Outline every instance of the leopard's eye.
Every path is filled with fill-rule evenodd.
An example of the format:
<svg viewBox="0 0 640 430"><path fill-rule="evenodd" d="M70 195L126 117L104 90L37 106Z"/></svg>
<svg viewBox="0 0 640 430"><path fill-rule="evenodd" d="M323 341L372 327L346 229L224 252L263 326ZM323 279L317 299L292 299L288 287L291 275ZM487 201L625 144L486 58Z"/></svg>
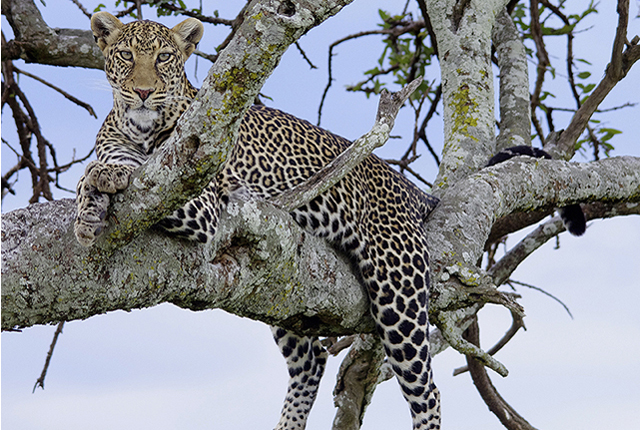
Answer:
<svg viewBox="0 0 640 430"><path fill-rule="evenodd" d="M171 55L170 53L160 53L158 56L158 61L160 62L164 62L170 59Z"/></svg>
<svg viewBox="0 0 640 430"><path fill-rule="evenodd" d="M132 60L133 56L131 52L129 51L123 51L125 50L119 52L119 53L122 59L129 61Z"/></svg>

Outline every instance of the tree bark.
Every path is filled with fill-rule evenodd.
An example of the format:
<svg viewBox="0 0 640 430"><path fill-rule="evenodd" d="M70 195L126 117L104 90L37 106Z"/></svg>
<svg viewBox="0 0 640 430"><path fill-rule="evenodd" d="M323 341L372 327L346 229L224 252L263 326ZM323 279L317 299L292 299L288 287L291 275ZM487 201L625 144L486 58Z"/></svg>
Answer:
<svg viewBox="0 0 640 430"><path fill-rule="evenodd" d="M2 47L2 58L11 60L22 59L29 63L35 63L51 65L104 69L104 59L102 53L95 43L91 30L65 29L51 28L47 25L35 4L32 0L2 0L2 13L7 19L14 32L15 38Z"/></svg>
<svg viewBox="0 0 640 430"><path fill-rule="evenodd" d="M288 215L262 202L234 203L221 217L219 228L225 244L216 256L212 248L179 240L149 230L104 260L76 242L72 227L75 214L75 201L66 199L32 206L4 214L2 220L2 330L69 320L83 319L117 309L126 310L149 307L165 302L194 310L220 308L236 314L303 332L340 334L372 331L373 324L368 311L368 299L358 280L351 272L349 263L337 255L323 240L304 233ZM230 233L238 229L242 232L232 239Z"/></svg>
<svg viewBox="0 0 640 430"><path fill-rule="evenodd" d="M31 206L2 215L2 329L86 318L112 310L141 308L169 302L191 309L217 308L310 334L344 334L372 331L366 296L349 266L321 239L305 234L287 214L261 201L233 204L220 220L221 244L218 254L213 248L183 242L149 231L109 256L100 255L77 245L71 228L76 207L70 199ZM640 158L622 157L582 165L558 161L510 162L482 171L449 190L428 223L434 278L430 314L471 305L478 301L474 288L482 284L474 272L454 272L452 268L463 264L473 266L481 254L493 220L509 212L590 200L624 201L631 205L640 200ZM568 190L566 182L574 182ZM459 255L454 261L449 255Z"/></svg>
<svg viewBox="0 0 640 430"><path fill-rule="evenodd" d="M427 228L431 249L431 264L435 266L435 272L454 261L448 255L457 255L456 261L469 266L475 266L482 253L491 228L497 219L515 212L554 208L581 202L607 201L611 203L620 202L636 205L640 198L640 157L617 157L589 163L571 163L562 161L533 159L529 157L520 157L483 170L461 181L448 190L431 216Z"/></svg>
<svg viewBox="0 0 640 430"><path fill-rule="evenodd" d="M426 5L438 46L438 57L441 70L444 128L444 148L438 175L435 181L433 190L437 197L447 188L466 176L484 166L495 149L495 125L493 75L491 60L491 49L492 31L497 15L506 6L507 0L490 0L480 4L470 1L448 0L427 0Z"/></svg>
<svg viewBox="0 0 640 430"><path fill-rule="evenodd" d="M500 109L500 133L497 138L496 152L509 147L531 144L531 129L530 96L528 87L529 83L527 58L524 44L510 16L505 7L497 17L492 34L492 38L496 51L500 73L499 105Z"/></svg>

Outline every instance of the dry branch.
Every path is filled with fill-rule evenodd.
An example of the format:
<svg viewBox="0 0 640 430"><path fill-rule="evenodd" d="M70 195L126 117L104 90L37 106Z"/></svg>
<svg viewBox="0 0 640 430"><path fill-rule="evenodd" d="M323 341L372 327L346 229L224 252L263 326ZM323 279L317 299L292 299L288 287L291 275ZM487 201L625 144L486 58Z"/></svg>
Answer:
<svg viewBox="0 0 640 430"><path fill-rule="evenodd" d="M289 215L263 202L235 203L221 217L219 228L224 244L216 255L213 248L178 240L149 230L128 245L115 251L108 259L102 259L92 251L80 246L75 239L72 226L75 215L74 200L58 200L2 214L2 330L87 318L117 309L126 310L149 307L166 302L193 310L220 308L236 314L307 333L343 334L372 331L373 324L368 311L368 298L347 263L321 239L304 233Z"/></svg>

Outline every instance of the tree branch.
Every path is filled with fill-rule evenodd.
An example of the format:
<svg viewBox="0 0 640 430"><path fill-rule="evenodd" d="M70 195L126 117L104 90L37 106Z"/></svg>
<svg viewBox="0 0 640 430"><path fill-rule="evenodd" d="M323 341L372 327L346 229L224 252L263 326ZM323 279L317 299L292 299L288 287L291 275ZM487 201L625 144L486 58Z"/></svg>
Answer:
<svg viewBox="0 0 640 430"><path fill-rule="evenodd" d="M501 397L492 383L483 365L474 358L467 356L467 364L475 385L482 398L489 408L498 418L505 427L510 430L536 430L522 417ZM479 346L479 326L476 318L466 331L465 336L471 343Z"/></svg>
<svg viewBox="0 0 640 430"><path fill-rule="evenodd" d="M554 217L542 224L509 250L501 259L492 266L488 273L493 278L496 285L500 285L506 281L519 265L524 260L547 241L566 230L560 217ZM619 203L615 204L598 202L581 205L587 220L606 218L617 216L640 215L640 204ZM513 223L503 220L500 225L495 224L487 243L493 243L501 237L537 222L549 213L542 211L531 213L536 218L526 217L531 214L521 213L513 214ZM508 226L508 230L501 230Z"/></svg>
<svg viewBox="0 0 640 430"><path fill-rule="evenodd" d="M515 335L520 328L525 328L524 321L522 316L516 313L512 312L512 324L505 334L503 336L494 346L487 350L488 355L494 355L506 345ZM459 368L458 368L453 371L453 377L463 373L469 371L469 366L464 366ZM470 325L477 324L477 318L473 318L473 320Z"/></svg>
<svg viewBox="0 0 640 430"><path fill-rule="evenodd" d="M497 151L508 147L531 144L531 130L530 95L528 91L529 80L527 58L524 45L512 20L505 7L497 17L492 36L493 43L496 48L500 77L499 101L500 107L500 133L497 139Z"/></svg>
<svg viewBox="0 0 640 430"><path fill-rule="evenodd" d="M385 359L385 355L380 339L376 334L356 336L351 348L340 366L334 391L334 404L338 410L334 419L332 429L337 430L360 430L366 409L379 382L381 374L381 367Z"/></svg>
<svg viewBox="0 0 640 430"><path fill-rule="evenodd" d="M2 59L22 59L28 62L60 66L68 66L100 69L104 69L104 58L94 41L91 30L63 29L54 29L49 27L43 19L33 0L2 0L2 13L7 19L14 32L15 38L2 47Z"/></svg>
<svg viewBox="0 0 640 430"><path fill-rule="evenodd" d="M596 201L637 203L640 199L640 157L617 157L589 163L570 163L562 161L530 159L519 157L483 170L456 185L443 196L438 206L432 213L427 226L431 249L435 251L430 259L439 267L445 267L452 259L445 257L448 252L462 257L464 265L474 266L481 255L492 225L497 219L515 212L542 210L581 202ZM449 215L456 214L456 218Z"/></svg>
<svg viewBox="0 0 640 430"><path fill-rule="evenodd" d="M110 259L102 259L77 244L70 226L75 216L75 206L72 200L61 200L11 212L2 216L2 329L8 329L88 317L117 309L145 308L167 301L189 309L221 308L233 313L309 334L338 334L371 332L373 326L368 310L368 300L347 262L341 260L323 240L303 233L290 216L264 202L234 203L220 220L221 241L217 258L213 248L182 242L148 231L127 246L114 252ZM450 189L428 224L434 277L431 314L474 303L474 288L455 296L450 283L441 280L444 253L450 248L441 243L447 232L468 231L465 237L454 238L455 255L474 257L470 252L482 253L482 244L476 252L472 242L482 243L488 233L481 234L472 229L477 223L464 220L465 212L455 212L466 230L451 224L451 217L442 227L443 206L451 208L461 189L468 200L464 207L472 209L472 204L484 209L487 215L478 215L476 210L468 210L470 216L489 221L511 207L517 209L545 202L541 179L562 188L562 177L577 178L582 187L572 192L545 190L556 194L546 197L558 204L564 200L584 198L635 201L640 200L640 159L626 157L580 165L548 160L525 163L507 162L484 171ZM532 195L512 194L504 182L515 182L514 187L529 185ZM507 190L487 198L486 190ZM478 240L469 240L474 234L483 236ZM514 167L527 172L513 172Z"/></svg>
<svg viewBox="0 0 640 430"><path fill-rule="evenodd" d="M35 388L40 387L44 390L44 384L45 380L51 360L58 338L62 331L64 324L64 320L58 324L55 332L48 352L46 358L44 366L40 376L36 381L33 388L32 393L37 389Z"/></svg>
<svg viewBox="0 0 640 430"><path fill-rule="evenodd" d="M80 246L75 239L72 226L75 215L75 201L66 199L43 204L37 204L2 215L2 329L54 323L65 320L83 319L117 309L127 310L149 307L165 302L193 310L219 308L238 315L260 320L304 333L344 334L370 332L373 328L367 296L356 277L352 274L349 263L337 255L324 240L304 233L289 215L263 202L233 203L221 217L219 227L221 239L220 251L215 256L214 248L182 241L151 231L145 232L128 245L115 251L109 259L97 259L92 251Z"/></svg>
<svg viewBox="0 0 640 430"><path fill-rule="evenodd" d="M433 191L438 198L448 188L470 173L479 170L495 151L495 125L493 75L491 60L491 34L498 12L503 9L507 1L495 0L481 6L475 2L448 0L426 0L425 5L437 40L441 72L444 128L444 149Z"/></svg>
<svg viewBox="0 0 640 430"><path fill-rule="evenodd" d="M456 320L447 313L456 309L473 304L490 302L503 304L513 311L518 311L517 305L505 295L497 291L492 279L477 268L476 264L482 254L491 226L496 219L515 211L532 210L568 205L583 201L625 202L636 205L640 200L640 158L621 157L590 163L579 164L550 160L511 160L484 170L463 180L449 188L430 217L426 227L431 251L430 261L432 286L431 299L431 321L438 326L446 340L455 348L461 352L475 356L501 374L506 374L506 369L483 351L463 340L452 328Z"/></svg>
<svg viewBox="0 0 640 430"><path fill-rule="evenodd" d="M13 69L16 73L24 75L29 77L56 91L72 102L88 111L94 118L98 118L96 114L92 107L87 103L83 102L60 88L52 84L37 76L25 71L21 70L14 66Z"/></svg>

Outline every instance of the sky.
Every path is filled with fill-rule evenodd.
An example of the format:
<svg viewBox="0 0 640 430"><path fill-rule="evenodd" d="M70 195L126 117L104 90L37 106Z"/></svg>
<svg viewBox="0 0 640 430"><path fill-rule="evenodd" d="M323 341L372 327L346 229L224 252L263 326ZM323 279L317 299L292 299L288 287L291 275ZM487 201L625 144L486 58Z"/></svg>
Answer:
<svg viewBox="0 0 640 430"><path fill-rule="evenodd" d="M43 391L30 392L39 377L55 326L38 326L16 333L2 333L2 429L7 430L58 430L130 428L144 429L271 429L277 423L288 380L285 366L266 325L219 311L190 312L168 304L150 309L112 313L66 324L55 351ZM558 246L551 240L522 264L512 278L543 288L563 301L572 311L573 320L559 304L535 290L519 288L525 310L527 331L521 332L496 356L511 372L506 379L490 373L495 385L508 402L538 429L640 429L640 267L638 263L640 220L637 216L592 222L582 238L561 235ZM97 120L52 91L22 76L20 84L33 104L46 137L56 146L60 162L89 152L102 121L111 108L111 93L102 71L15 64L52 82L95 107ZM376 27L378 7L401 9L404 1L359 1L302 38L299 42L318 70L310 70L295 48L290 49L261 92L271 97L269 104L316 123L318 104L327 79L327 50L330 43L347 34ZM341 45L334 60L334 82L325 106L322 126L353 140L369 130L375 117L377 99L343 91L345 85L361 81L363 71L373 67L379 54L379 39L372 37ZM452 370L465 364L462 356L450 349L433 358L434 376L442 395L443 429L498 429L503 428L480 399L467 373L453 378ZM613 2L600 2L601 13L588 18L581 36L586 40L576 47L576 57L590 59L592 76L601 76L608 60L616 17ZM410 414L394 379L379 386L364 420L364 430L411 429ZM640 155L640 106L610 113L602 119L624 132L613 139L619 154ZM311 430L329 429L335 412L331 393L342 356L331 358L307 427ZM46 7L36 2L51 27L89 28L89 21L70 1L49 0ZM487 348L501 337L511 324L509 311L490 305L480 313L482 344ZM608 108L629 101L640 102L638 64L602 104ZM391 141L377 153L385 158L404 148L413 126L412 114L404 108L393 131L405 139ZM25 205L29 195L27 177L18 184L18 196L4 199L2 213ZM205 61L191 59L186 68L193 83L199 86L210 64ZM201 49L216 45L225 37L225 30L206 25ZM234 17L243 1L226 1L218 5L221 17ZM12 120L8 109L3 114L2 138L12 141ZM63 185L73 190L84 165L63 176ZM426 178L435 178L436 164L424 155L421 170ZM14 164L15 156L2 144L2 172ZM437 122L428 133L433 143L443 140ZM556 106L571 106L571 102L561 98L562 82L558 81ZM640 19L631 20L629 35L640 34ZM514 246L525 232L510 236L508 246ZM173 26L181 19L163 18L165 25ZM2 30L9 39L10 29L3 17ZM56 191L56 198L72 198L72 194ZM638 3L632 2L632 17L638 14ZM83 2L90 11L98 2Z"/></svg>

